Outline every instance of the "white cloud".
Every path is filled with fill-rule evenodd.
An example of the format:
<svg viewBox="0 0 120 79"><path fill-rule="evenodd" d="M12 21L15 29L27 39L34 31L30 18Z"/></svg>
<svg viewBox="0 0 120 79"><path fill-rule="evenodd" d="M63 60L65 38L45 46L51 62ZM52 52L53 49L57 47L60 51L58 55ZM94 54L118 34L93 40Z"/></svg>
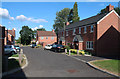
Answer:
<svg viewBox="0 0 120 79"><path fill-rule="evenodd" d="M44 19L36 19L27 17L23 15L20 15L16 17L17 20L24 21L30 21L36 23L45 22L49 22Z"/></svg>
<svg viewBox="0 0 120 79"><path fill-rule="evenodd" d="M7 9L0 8L0 17L7 19L14 20L14 17L11 17Z"/></svg>
<svg viewBox="0 0 120 79"><path fill-rule="evenodd" d="M7 22L10 24L11 24L11 22Z"/></svg>
<svg viewBox="0 0 120 79"><path fill-rule="evenodd" d="M16 28L12 28L15 30L16 30Z"/></svg>
<svg viewBox="0 0 120 79"><path fill-rule="evenodd" d="M36 30L44 27L42 26L44 25L40 25L37 27L32 28L32 30Z"/></svg>
<svg viewBox="0 0 120 79"><path fill-rule="evenodd" d="M43 28L43 25L39 25L39 28Z"/></svg>

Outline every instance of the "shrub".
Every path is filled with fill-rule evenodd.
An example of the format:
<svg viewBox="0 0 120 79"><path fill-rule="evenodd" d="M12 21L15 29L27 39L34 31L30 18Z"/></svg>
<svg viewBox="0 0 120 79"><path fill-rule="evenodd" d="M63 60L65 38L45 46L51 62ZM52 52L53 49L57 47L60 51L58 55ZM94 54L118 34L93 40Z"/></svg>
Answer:
<svg viewBox="0 0 120 79"><path fill-rule="evenodd" d="M68 52L70 49L70 47L66 45L65 44L65 48L67 49Z"/></svg>

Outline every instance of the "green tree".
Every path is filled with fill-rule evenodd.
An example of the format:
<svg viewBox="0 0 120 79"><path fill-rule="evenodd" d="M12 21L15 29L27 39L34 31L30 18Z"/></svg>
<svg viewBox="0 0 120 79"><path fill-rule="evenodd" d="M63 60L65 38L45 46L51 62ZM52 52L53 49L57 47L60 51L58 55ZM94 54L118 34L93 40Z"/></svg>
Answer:
<svg viewBox="0 0 120 79"><path fill-rule="evenodd" d="M102 14L107 13L106 8L105 8L101 10L98 14ZM120 8L117 7L113 9L116 11L120 16Z"/></svg>
<svg viewBox="0 0 120 79"><path fill-rule="evenodd" d="M78 15L78 11L77 2L75 2L73 9L73 23L76 22L78 22L80 18Z"/></svg>
<svg viewBox="0 0 120 79"><path fill-rule="evenodd" d="M55 29L56 35L58 33L58 29L62 29L64 27L64 23L69 22L68 20L69 16L70 10L69 8L64 8L64 9L56 13L56 17L54 21L53 28Z"/></svg>
<svg viewBox="0 0 120 79"><path fill-rule="evenodd" d="M21 44L25 45L29 45L31 43L31 39L35 37L34 36L32 29L27 26L23 26L21 32L20 30L21 43Z"/></svg>
<svg viewBox="0 0 120 79"><path fill-rule="evenodd" d="M118 14L120 17L120 8L116 7L115 10Z"/></svg>
<svg viewBox="0 0 120 79"><path fill-rule="evenodd" d="M16 40L17 45L19 43L20 45L21 41L21 37L20 37L17 39Z"/></svg>
<svg viewBox="0 0 120 79"><path fill-rule="evenodd" d="M46 31L46 29L44 28L39 28L41 29L37 29L37 31Z"/></svg>

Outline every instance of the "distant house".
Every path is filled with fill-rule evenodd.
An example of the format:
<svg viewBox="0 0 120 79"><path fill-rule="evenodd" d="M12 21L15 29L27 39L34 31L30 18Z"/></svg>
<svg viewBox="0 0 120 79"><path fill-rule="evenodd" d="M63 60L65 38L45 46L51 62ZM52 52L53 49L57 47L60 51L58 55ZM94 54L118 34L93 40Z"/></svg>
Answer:
<svg viewBox="0 0 120 79"><path fill-rule="evenodd" d="M0 54L1 56L4 52L4 43L5 31L5 27L4 27L0 25ZM2 54L1 55L1 53L2 53Z"/></svg>
<svg viewBox="0 0 120 79"><path fill-rule="evenodd" d="M65 44L66 45L71 44L70 47L76 49L81 50L85 50L91 52L93 54L100 56L109 56L118 55L120 52L120 16L115 12L114 8L115 7L110 4L110 5L106 7L106 9L107 13L101 14L99 14L95 16L93 16L89 18L82 20L78 22L73 23L66 26L65 31L64 29L60 30L59 29L58 37L59 43L63 44L64 42Z"/></svg>
<svg viewBox="0 0 120 79"><path fill-rule="evenodd" d="M56 42L57 42L57 37L55 32L54 31L54 30L50 31L37 31L36 38L36 43L39 44L43 45L43 47L48 44L52 44Z"/></svg>
<svg viewBox="0 0 120 79"><path fill-rule="evenodd" d="M7 45L11 45L15 44L15 29L9 30L6 29L5 31L5 35L4 44Z"/></svg>

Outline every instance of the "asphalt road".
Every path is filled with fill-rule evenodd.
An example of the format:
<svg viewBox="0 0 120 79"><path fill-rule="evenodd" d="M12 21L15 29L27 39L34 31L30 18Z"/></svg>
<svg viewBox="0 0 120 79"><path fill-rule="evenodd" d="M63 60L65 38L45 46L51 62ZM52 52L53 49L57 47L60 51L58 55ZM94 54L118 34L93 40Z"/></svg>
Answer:
<svg viewBox="0 0 120 79"><path fill-rule="evenodd" d="M22 72L15 73L8 76L6 77L18 77L22 76L27 77L112 77L112 76L106 73L104 73L93 68L92 68L85 63L83 62L70 57L63 54L60 54L52 52L48 50L45 50L38 48L23 47L24 55L25 53L28 59L28 63L29 63L27 67L22 70L20 71Z"/></svg>

